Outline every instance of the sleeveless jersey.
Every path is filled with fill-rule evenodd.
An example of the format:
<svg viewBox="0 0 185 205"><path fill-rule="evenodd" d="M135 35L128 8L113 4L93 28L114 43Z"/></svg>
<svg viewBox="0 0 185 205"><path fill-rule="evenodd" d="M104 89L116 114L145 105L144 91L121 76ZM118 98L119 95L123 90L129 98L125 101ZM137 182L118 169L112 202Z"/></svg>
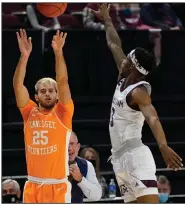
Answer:
<svg viewBox="0 0 185 205"><path fill-rule="evenodd" d="M151 88L150 84L144 81L139 82L135 84L129 86L123 91L120 90L121 86L125 80L126 79L122 79L122 80L118 82L113 98L110 118L109 129L112 146L112 152L115 152L119 150L122 146L125 141L130 139L133 138L141 138L143 134L141 134L144 121L145 120L143 115L142 112L133 110L127 105L126 98L129 93L135 88L140 85L144 85L146 88L149 94L151 94Z"/></svg>
<svg viewBox="0 0 185 205"><path fill-rule="evenodd" d="M20 108L20 110L24 120L24 135L25 147L27 166L28 175L33 177L46 178L61 179L65 178L69 175L68 162L68 147L71 134L72 124L72 118L74 110L74 107L72 99L68 104L63 105L60 101L55 105L53 109L46 113L40 112L38 106L34 102L30 100L28 104L24 108Z"/></svg>

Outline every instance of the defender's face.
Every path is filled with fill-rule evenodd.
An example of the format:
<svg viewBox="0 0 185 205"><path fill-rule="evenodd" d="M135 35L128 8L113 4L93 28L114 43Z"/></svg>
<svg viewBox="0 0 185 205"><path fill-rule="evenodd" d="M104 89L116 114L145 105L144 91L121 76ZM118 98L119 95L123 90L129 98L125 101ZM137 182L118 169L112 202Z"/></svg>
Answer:
<svg viewBox="0 0 185 205"><path fill-rule="evenodd" d="M39 103L41 107L48 109L52 108L55 104L57 100L57 94L56 89L53 84L46 83L42 83L42 85L41 83L38 90L38 94L36 95L35 96L36 101Z"/></svg>
<svg viewBox="0 0 185 205"><path fill-rule="evenodd" d="M123 70L125 74L128 75L129 75L131 71L131 67L132 63L129 57L125 58L122 62L121 67L123 73Z"/></svg>

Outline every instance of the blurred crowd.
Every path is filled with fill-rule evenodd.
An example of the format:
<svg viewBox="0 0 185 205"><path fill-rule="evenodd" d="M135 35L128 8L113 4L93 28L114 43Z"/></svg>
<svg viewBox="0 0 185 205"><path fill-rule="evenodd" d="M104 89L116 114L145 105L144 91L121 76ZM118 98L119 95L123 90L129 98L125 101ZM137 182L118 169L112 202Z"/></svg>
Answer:
<svg viewBox="0 0 185 205"><path fill-rule="evenodd" d="M23 27L28 28L42 29L46 31L49 29L68 28L76 28L80 29L82 28L98 30L103 30L104 28L103 22L101 22L92 14L91 9L97 10L97 3L68 3L65 13L57 18L47 18L43 16L38 12L36 8L36 4L14 3L3 3L2 6L2 14L3 29L10 29ZM111 3L110 15L116 28L121 30L128 29L145 29L156 28L171 30L176 30L183 29L184 19L182 13L184 5L175 3L171 4L163 3L153 3L145 4L131 3L133 4L125 3Z"/></svg>
<svg viewBox="0 0 185 205"><path fill-rule="evenodd" d="M156 59L159 65L161 59L161 39L160 30L179 30L184 29L185 18L183 13L184 9L184 4L180 4L174 3L170 4L164 3L150 3L146 4L142 3L111 3L110 11L110 15L112 19L114 25L117 30L149 30L149 37L153 46L153 51L155 55ZM92 10L97 10L97 3L68 3L65 13L60 16L56 18L48 18L39 13L36 7L36 3L29 4L23 3L3 3L2 6L2 29L15 29L19 28L32 29L37 29L42 30L46 32L52 29L77 29L100 30L104 30L104 24L97 18L93 15Z"/></svg>

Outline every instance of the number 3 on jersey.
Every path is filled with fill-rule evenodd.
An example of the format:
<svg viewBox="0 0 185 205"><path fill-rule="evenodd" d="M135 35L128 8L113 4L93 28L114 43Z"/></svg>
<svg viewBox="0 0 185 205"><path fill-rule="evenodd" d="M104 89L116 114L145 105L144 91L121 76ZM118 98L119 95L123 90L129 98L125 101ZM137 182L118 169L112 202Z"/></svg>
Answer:
<svg viewBox="0 0 185 205"><path fill-rule="evenodd" d="M115 113L115 108L113 106L111 109L111 115L110 126L113 127L114 125L113 117Z"/></svg>
<svg viewBox="0 0 185 205"><path fill-rule="evenodd" d="M47 134L49 132L45 130L46 131L41 130L43 131L34 131L33 134L34 135L33 138L33 144L38 145L42 144L43 145L47 145L48 143L48 137L44 134Z"/></svg>

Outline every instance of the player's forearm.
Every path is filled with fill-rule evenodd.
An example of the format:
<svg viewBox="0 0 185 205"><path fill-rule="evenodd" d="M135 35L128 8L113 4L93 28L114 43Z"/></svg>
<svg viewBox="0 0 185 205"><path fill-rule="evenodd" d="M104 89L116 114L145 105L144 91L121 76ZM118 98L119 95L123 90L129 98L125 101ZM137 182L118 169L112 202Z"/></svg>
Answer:
<svg viewBox="0 0 185 205"><path fill-rule="evenodd" d="M158 118L154 117L152 117L147 121L150 127L157 142L159 147L160 148L165 145L167 145L167 143L164 131L160 122Z"/></svg>
<svg viewBox="0 0 185 205"><path fill-rule="evenodd" d="M14 74L13 81L13 86L15 87L21 85L23 85L26 73L26 68L29 57L30 56L21 55L17 66Z"/></svg>
<svg viewBox="0 0 185 205"><path fill-rule="evenodd" d="M56 78L57 82L65 80L67 81L68 79L67 68L63 54L64 53L59 53L61 54L55 54L55 64Z"/></svg>
<svg viewBox="0 0 185 205"><path fill-rule="evenodd" d="M120 38L119 37L117 32L112 23L112 21L110 17L106 17L104 21L105 23L105 27L107 43L112 53L118 68L119 72L123 72L122 67L122 62L125 57L126 57L122 49L121 42Z"/></svg>
<svg viewBox="0 0 185 205"><path fill-rule="evenodd" d="M106 17L104 20L105 25L106 37L108 45L112 44L111 43L115 44L120 47L121 47L121 41L117 32L114 26L110 17Z"/></svg>

